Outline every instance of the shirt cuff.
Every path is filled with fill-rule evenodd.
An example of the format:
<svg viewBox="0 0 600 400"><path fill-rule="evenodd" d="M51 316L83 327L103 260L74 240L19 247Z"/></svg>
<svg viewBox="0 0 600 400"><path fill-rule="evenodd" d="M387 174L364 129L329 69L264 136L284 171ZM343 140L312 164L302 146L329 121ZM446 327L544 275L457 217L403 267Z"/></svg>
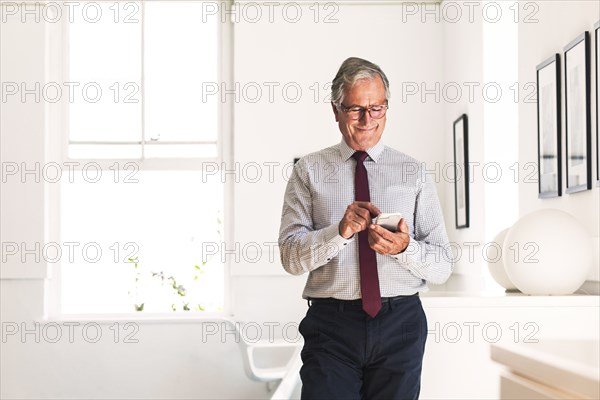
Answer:
<svg viewBox="0 0 600 400"><path fill-rule="evenodd" d="M422 247L419 242L410 237L410 240L408 245L403 252L391 256L395 259L405 267L410 270L414 271L418 271L421 265L420 261L422 256Z"/></svg>
<svg viewBox="0 0 600 400"><path fill-rule="evenodd" d="M333 224L328 227L324 229L324 236L327 247L336 249L335 254L341 250L349 244L354 238L352 235L348 240L339 234L339 228L338 224Z"/></svg>

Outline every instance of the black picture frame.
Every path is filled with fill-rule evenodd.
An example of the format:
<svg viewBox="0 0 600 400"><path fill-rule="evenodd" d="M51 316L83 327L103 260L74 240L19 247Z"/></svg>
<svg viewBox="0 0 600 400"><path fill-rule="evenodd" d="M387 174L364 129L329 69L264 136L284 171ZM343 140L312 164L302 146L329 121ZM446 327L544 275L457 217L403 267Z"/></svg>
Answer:
<svg viewBox="0 0 600 400"><path fill-rule="evenodd" d="M537 119L538 132L538 198L547 198L562 196L561 129L561 92L560 69L560 55L557 53L536 66Z"/></svg>
<svg viewBox="0 0 600 400"><path fill-rule="evenodd" d="M454 164L454 177L455 199L455 215L456 229L468 228L470 224L469 178L468 158L468 116L464 114L453 122Z"/></svg>
<svg viewBox="0 0 600 400"><path fill-rule="evenodd" d="M595 53L596 57L595 68L596 96L596 179L596 186L600 188L600 80L599 82L600 74L600 20L594 24L595 42Z"/></svg>
<svg viewBox="0 0 600 400"><path fill-rule="evenodd" d="M592 185L591 168L591 122L590 91L590 47L589 32L586 31L565 46L564 51L565 105L566 157L566 193L573 193L590 190Z"/></svg>

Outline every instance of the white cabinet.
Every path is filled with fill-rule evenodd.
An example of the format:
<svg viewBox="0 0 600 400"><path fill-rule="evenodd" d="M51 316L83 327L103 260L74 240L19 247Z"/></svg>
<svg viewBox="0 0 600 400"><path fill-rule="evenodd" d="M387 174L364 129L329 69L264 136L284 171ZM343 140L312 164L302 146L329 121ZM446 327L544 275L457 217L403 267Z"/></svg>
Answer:
<svg viewBox="0 0 600 400"><path fill-rule="evenodd" d="M505 366L506 370L502 375L500 383L500 389L501 399L596 399L600 398L599 340L595 339L586 340L566 339L552 339L537 343L519 344L492 344L491 349L491 356L493 360Z"/></svg>

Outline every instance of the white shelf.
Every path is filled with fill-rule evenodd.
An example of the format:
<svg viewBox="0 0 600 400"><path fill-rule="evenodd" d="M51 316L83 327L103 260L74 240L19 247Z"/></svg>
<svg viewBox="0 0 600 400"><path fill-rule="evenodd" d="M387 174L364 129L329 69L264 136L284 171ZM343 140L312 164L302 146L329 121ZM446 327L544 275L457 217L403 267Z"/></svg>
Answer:
<svg viewBox="0 0 600 400"><path fill-rule="evenodd" d="M475 295L456 292L429 292L421 295L421 299L424 306L439 308L455 308L459 307L476 308L501 307L591 307L600 308L600 296L594 295L584 295L576 294L564 296L532 296L519 293L506 293L502 295Z"/></svg>

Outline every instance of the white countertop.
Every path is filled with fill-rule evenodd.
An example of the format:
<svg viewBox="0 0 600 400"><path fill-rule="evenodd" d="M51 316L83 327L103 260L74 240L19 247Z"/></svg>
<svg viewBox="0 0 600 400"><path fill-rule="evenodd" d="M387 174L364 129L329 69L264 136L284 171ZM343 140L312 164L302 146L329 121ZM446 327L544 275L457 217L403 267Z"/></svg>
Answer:
<svg viewBox="0 0 600 400"><path fill-rule="evenodd" d="M577 394L585 398L594 399L600 398L600 343L598 339L584 339L580 340L562 339L551 339L535 343L501 344L497 343L491 345L491 356L493 360L506 366L514 372L546 385L563 391Z"/></svg>

